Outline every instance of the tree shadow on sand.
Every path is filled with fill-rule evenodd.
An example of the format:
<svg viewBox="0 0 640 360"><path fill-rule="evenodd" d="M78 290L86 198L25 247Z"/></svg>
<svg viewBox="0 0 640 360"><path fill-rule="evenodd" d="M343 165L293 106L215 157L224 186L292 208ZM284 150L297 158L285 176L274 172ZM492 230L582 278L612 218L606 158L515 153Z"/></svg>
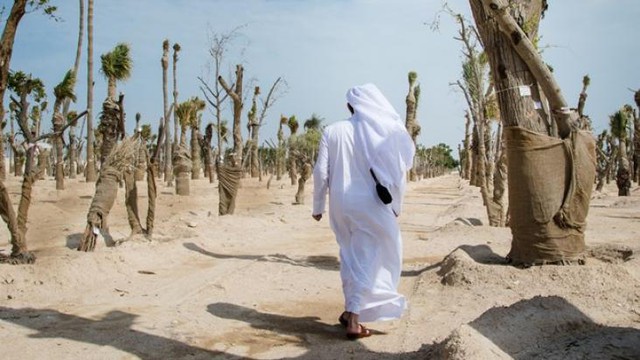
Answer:
<svg viewBox="0 0 640 360"><path fill-rule="evenodd" d="M413 277L418 276L425 272L435 269L440 269L443 265L447 257L459 250L463 251L472 259L477 263L488 265L509 265L509 264L506 258L496 253L487 245L461 245L454 249L449 255L444 257L443 260L420 269L412 270L403 270L401 276L406 277Z"/></svg>
<svg viewBox="0 0 640 360"><path fill-rule="evenodd" d="M486 245L459 245L454 251L458 249L462 250L466 253L476 262L481 264L490 265L509 265L507 258L496 253L492 250L490 246Z"/></svg>
<svg viewBox="0 0 640 360"><path fill-rule="evenodd" d="M70 249L77 249L83 238L83 233L75 233L67 236L66 239L66 247ZM104 241L105 247L112 247L116 245L116 243L112 236L108 232L101 230L100 232Z"/></svg>
<svg viewBox="0 0 640 360"><path fill-rule="evenodd" d="M286 255L282 254L256 255L231 255L216 253L207 250L194 243L184 243L183 246L188 249L217 259L235 259L264 262L274 262L304 267L312 267L322 270L339 271L339 263L336 257L330 256L312 256L296 258L292 258Z"/></svg>
<svg viewBox="0 0 640 360"><path fill-rule="evenodd" d="M172 339L142 332L131 328L137 315L119 311L112 311L108 313L101 319L95 320L62 313L56 310L27 308L16 309L4 307L0 307L0 320L13 323L37 331L37 333L29 336L33 338L60 338L103 346L110 346L136 356L141 359L179 359L183 358L196 359L208 359L223 355L227 359L241 359L239 357L202 348L183 343Z"/></svg>

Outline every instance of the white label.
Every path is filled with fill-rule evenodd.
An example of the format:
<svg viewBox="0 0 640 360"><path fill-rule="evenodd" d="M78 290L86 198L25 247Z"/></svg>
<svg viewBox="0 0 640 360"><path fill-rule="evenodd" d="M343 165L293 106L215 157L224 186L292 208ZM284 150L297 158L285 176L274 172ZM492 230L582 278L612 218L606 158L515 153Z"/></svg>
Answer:
<svg viewBox="0 0 640 360"><path fill-rule="evenodd" d="M529 86L527 85L522 85L517 88L519 88L519 92L521 97L527 96L531 96L531 90Z"/></svg>

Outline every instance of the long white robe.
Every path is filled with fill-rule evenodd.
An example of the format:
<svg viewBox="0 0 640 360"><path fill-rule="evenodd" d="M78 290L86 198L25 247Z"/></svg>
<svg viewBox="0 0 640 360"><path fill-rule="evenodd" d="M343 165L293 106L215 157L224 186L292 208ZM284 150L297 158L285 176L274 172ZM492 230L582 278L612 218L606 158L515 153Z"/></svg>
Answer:
<svg viewBox="0 0 640 360"><path fill-rule="evenodd" d="M406 307L405 297L397 292L402 263L402 241L399 226L391 205L385 205L378 199L375 189L375 183L369 171L370 163L366 156L362 142L358 136L354 136L354 125L357 120L353 116L350 120L337 122L325 128L320 144L318 157L314 169L314 214L321 214L325 211L327 191L329 195L329 212L330 222L340 248L340 270L345 300L345 310L358 314L363 322L394 319L399 318ZM395 203L400 202L402 195L400 189L391 188Z"/></svg>

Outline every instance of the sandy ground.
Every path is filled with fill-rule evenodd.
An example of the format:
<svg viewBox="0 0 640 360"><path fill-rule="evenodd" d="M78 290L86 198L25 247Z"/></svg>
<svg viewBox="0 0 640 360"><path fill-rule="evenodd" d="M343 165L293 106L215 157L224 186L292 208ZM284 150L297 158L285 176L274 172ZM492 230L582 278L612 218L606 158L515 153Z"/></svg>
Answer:
<svg viewBox="0 0 640 360"><path fill-rule="evenodd" d="M348 342L336 320L343 307L336 245L326 219L319 223L311 220L311 184L307 184L306 205L292 205L296 190L287 179L272 182L270 188L256 179L243 179L235 216L217 216L217 188L204 179L191 182L191 196L182 197L160 184L154 240L129 236L122 188L109 218L110 236L100 239L94 253L76 252L95 187L80 180L67 180L65 190L56 192L53 178L37 182L29 215L28 245L38 257L35 265L0 265L0 315L1 359L266 359L289 358L312 359L536 359L640 359L640 190L636 187L629 198L618 197L614 184L607 185L603 193L593 194L586 236L591 255L585 266L548 266L520 269L502 264L510 245L510 229L488 227L478 190L454 175L410 183L401 224L404 240L404 265L400 289L409 299L409 308L401 320L367 324L376 331L374 337ZM141 218L146 216L146 185L139 181ZM8 231L0 228L0 251L9 254ZM17 178L6 181L16 205L20 190Z"/></svg>

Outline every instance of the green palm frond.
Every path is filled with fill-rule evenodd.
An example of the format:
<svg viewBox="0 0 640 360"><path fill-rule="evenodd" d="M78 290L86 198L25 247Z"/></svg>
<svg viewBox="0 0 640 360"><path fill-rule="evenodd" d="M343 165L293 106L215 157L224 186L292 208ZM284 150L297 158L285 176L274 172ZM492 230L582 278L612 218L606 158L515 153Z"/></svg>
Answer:
<svg viewBox="0 0 640 360"><path fill-rule="evenodd" d="M306 130L320 130L321 128L321 124L325 120L314 113L311 117L304 122L303 128Z"/></svg>
<svg viewBox="0 0 640 360"><path fill-rule="evenodd" d="M46 94L44 85L41 79L35 78L30 74L28 75L21 71L11 72L8 76L7 82L8 88L15 92L19 96L32 96L36 102L40 102L46 98Z"/></svg>
<svg viewBox="0 0 640 360"><path fill-rule="evenodd" d="M74 88L76 80L75 72L71 70L68 70L63 79L59 84L54 87L54 94L57 100L62 101L69 99L75 102L76 100L76 96L74 92Z"/></svg>
<svg viewBox="0 0 640 360"><path fill-rule="evenodd" d="M125 43L121 43L116 45L112 51L101 55L101 65L102 63L101 72L108 78L113 78L118 81L124 80L130 77L133 64L131 58L129 45Z"/></svg>
<svg viewBox="0 0 640 360"><path fill-rule="evenodd" d="M626 140L627 138L627 129L629 118L625 111L622 109L617 111L612 115L609 116L610 120L609 122L611 133L613 136L619 139Z"/></svg>
<svg viewBox="0 0 640 360"><path fill-rule="evenodd" d="M182 127L197 126L198 122L199 113L205 109L206 105L205 101L197 97L193 97L181 103L180 103L176 109L176 115Z"/></svg>
<svg viewBox="0 0 640 360"><path fill-rule="evenodd" d="M192 110L192 105L191 103L188 99L187 101L181 102L177 107L175 111L175 115L178 119L178 120L182 127L186 127L188 124L190 118L190 114Z"/></svg>
<svg viewBox="0 0 640 360"><path fill-rule="evenodd" d="M217 130L219 131L221 139L224 143L228 143L228 133L229 135L228 126L228 122L225 120L224 120L220 122L220 125L218 129Z"/></svg>
<svg viewBox="0 0 640 360"><path fill-rule="evenodd" d="M292 115L288 120L287 124L291 132L291 134L296 134L297 131L299 127L299 124L295 116L296 115Z"/></svg>
<svg viewBox="0 0 640 360"><path fill-rule="evenodd" d="M72 110L67 113L67 120L68 122L74 119L75 119L78 114L77 111L74 111Z"/></svg>
<svg viewBox="0 0 640 360"><path fill-rule="evenodd" d="M410 86L414 86L413 85L417 79L418 75L417 72L413 71L410 71L408 74L408 79Z"/></svg>

